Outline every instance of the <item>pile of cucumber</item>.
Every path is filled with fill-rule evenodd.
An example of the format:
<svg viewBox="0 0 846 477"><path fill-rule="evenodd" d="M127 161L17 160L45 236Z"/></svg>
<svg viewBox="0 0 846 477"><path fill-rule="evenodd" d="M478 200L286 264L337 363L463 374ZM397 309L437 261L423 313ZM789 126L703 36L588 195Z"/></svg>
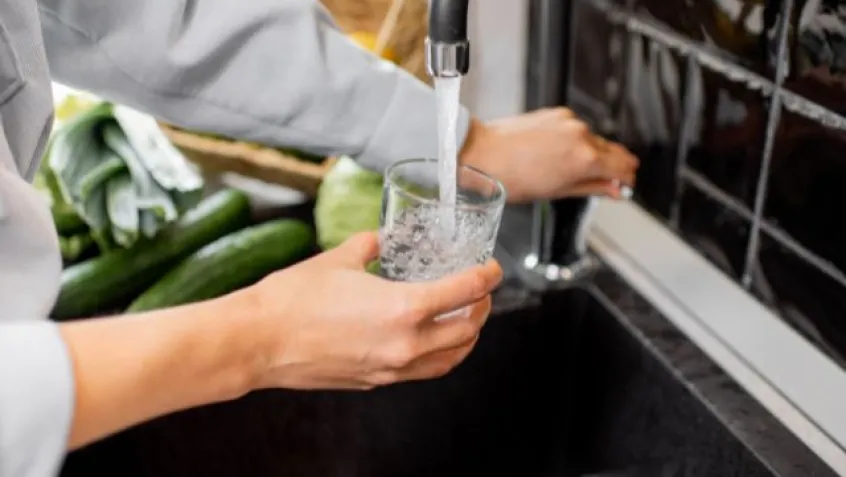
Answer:
<svg viewBox="0 0 846 477"><path fill-rule="evenodd" d="M203 179L164 135L155 119L127 107L81 96L70 96L58 107L57 123L34 183L50 203L64 263L60 293L50 317L62 320L128 312L139 312L211 299L241 289L312 254L316 247L312 226L298 220L282 219L253 224L249 198L240 190L226 189L203 199Z"/></svg>
<svg viewBox="0 0 846 477"><path fill-rule="evenodd" d="M271 272L287 267L309 256L315 249L314 231L307 223L292 219L278 219L256 224L251 224L251 210L248 198L242 191L227 189L208 196L171 226L152 238L139 240L129 248L117 248L66 267L61 277L61 290L51 317L57 320L96 316L121 310L138 312L196 302L221 296L255 283Z"/></svg>

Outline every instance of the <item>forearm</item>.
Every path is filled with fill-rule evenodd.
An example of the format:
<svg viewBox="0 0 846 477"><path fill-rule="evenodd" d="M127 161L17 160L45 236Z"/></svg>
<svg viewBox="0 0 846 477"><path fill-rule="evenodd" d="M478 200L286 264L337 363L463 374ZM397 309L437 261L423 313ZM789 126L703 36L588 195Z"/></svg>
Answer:
<svg viewBox="0 0 846 477"><path fill-rule="evenodd" d="M434 157L437 153L436 102L433 90L407 73L354 45L333 23L318 1L310 0L187 0L180 2L169 0L39 0L45 41L51 70L58 80L75 87L91 90L111 100L127 104L179 126L267 144L293 147L319 154L349 154L373 169L381 169L396 160L413 157ZM468 118L467 111L462 111L459 135L463 140Z"/></svg>
<svg viewBox="0 0 846 477"><path fill-rule="evenodd" d="M77 448L131 426L162 415L195 406L236 398L249 390L254 356L247 319L238 315L240 307L232 306L226 298L217 301L132 316L88 320L64 324L59 328L71 355L76 392L75 408L68 442L70 448Z"/></svg>

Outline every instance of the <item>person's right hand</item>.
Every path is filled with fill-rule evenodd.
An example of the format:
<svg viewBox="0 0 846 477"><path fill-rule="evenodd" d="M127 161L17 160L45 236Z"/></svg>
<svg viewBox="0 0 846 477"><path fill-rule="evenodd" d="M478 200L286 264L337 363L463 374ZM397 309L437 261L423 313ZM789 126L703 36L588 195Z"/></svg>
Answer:
<svg viewBox="0 0 846 477"><path fill-rule="evenodd" d="M393 282L365 272L365 266L379 255L376 234L366 233L353 237L339 247L270 276L244 292L245 302L256 312L257 328L262 336L258 347L260 368L253 388L336 389L367 389L402 381L428 379L446 374L461 362L472 350L491 309L490 293L500 283L502 272L495 260L436 281L415 283ZM471 313L443 320L435 320L437 316L466 306L470 306Z"/></svg>

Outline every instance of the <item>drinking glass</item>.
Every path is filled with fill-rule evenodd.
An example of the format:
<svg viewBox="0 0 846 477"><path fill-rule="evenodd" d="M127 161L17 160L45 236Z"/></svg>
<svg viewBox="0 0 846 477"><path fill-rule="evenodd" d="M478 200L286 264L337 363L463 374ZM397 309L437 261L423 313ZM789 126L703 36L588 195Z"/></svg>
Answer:
<svg viewBox="0 0 846 477"><path fill-rule="evenodd" d="M438 178L439 162L434 159L410 159L395 163L386 171L380 219L380 264L382 276L399 281L423 281L437 279L487 261L492 257L507 193L500 181L470 166L459 166L457 172L456 200L454 206L441 203Z"/></svg>

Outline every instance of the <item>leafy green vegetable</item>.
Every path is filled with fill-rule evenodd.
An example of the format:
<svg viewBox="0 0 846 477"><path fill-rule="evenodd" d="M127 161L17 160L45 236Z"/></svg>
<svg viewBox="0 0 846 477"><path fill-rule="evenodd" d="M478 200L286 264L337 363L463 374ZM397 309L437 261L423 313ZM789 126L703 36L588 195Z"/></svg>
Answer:
<svg viewBox="0 0 846 477"><path fill-rule="evenodd" d="M203 178L190 166L185 158L167 139L155 119L126 107L71 94L61 106L62 113L35 179L40 191L51 201L58 229L67 237L85 230L102 252L116 247L129 248L143 235L151 239L197 204L202 196ZM74 221L73 213L80 220Z"/></svg>
<svg viewBox="0 0 846 477"><path fill-rule="evenodd" d="M88 173L80 179L78 186L80 197L84 199L89 196L94 189L101 186L114 176L127 170L126 166L122 160L112 152L107 150L103 150L99 158L99 163L90 169Z"/></svg>
<svg viewBox="0 0 846 477"><path fill-rule="evenodd" d="M68 236L60 236L59 241L62 258L68 262L73 262L80 258L81 255L94 245L94 242L90 235L86 233L79 234Z"/></svg>
<svg viewBox="0 0 846 477"><path fill-rule="evenodd" d="M69 205L61 203L55 203L51 205L51 212L58 234L64 236L69 236L88 231L88 226L79 216L73 208Z"/></svg>
<svg viewBox="0 0 846 477"><path fill-rule="evenodd" d="M164 134L155 119L125 106L115 105L113 109L113 115L138 157L157 183L163 188L178 194L185 193L193 196L198 191L202 189L203 183L202 177L198 172L191 168L182 155Z"/></svg>
<svg viewBox="0 0 846 477"><path fill-rule="evenodd" d="M82 207L84 219L90 228L92 237L101 251L106 251L114 249L115 243L110 232L111 225L108 212L106 191L106 187L100 187L93 190L91 194L85 201Z"/></svg>
<svg viewBox="0 0 846 477"><path fill-rule="evenodd" d="M56 107L55 118L58 121L65 121L71 119L80 114L100 104L100 102L93 97L74 94L72 94L65 97L65 99Z"/></svg>
<svg viewBox="0 0 846 477"><path fill-rule="evenodd" d="M126 164L136 188L137 196L137 204L139 209L151 211L158 220L155 222L163 224L174 221L178 215L178 210L165 189L155 181L152 174L144 165L135 149L131 145L117 123L111 121L103 127L103 138L108 147Z"/></svg>
<svg viewBox="0 0 846 477"><path fill-rule="evenodd" d="M75 205L80 213L85 215L78 205L86 201L80 186L84 185L83 179L102 162L103 149L97 131L97 127L109 114L108 105L100 105L88 110L73 118L64 126L57 130L51 142L47 163L51 174L55 176L62 198L65 202Z"/></svg>
<svg viewBox="0 0 846 477"><path fill-rule="evenodd" d="M341 157L326 175L318 191L314 213L318 242L324 250L334 248L351 236L360 232L378 230L381 205L383 180L382 175L362 168L349 157Z"/></svg>
<svg viewBox="0 0 846 477"><path fill-rule="evenodd" d="M107 207L108 214L111 225L112 237L117 244L125 248L131 247L137 240L139 236L139 215L136 203L136 194L131 175L125 171L111 178L106 185Z"/></svg>

